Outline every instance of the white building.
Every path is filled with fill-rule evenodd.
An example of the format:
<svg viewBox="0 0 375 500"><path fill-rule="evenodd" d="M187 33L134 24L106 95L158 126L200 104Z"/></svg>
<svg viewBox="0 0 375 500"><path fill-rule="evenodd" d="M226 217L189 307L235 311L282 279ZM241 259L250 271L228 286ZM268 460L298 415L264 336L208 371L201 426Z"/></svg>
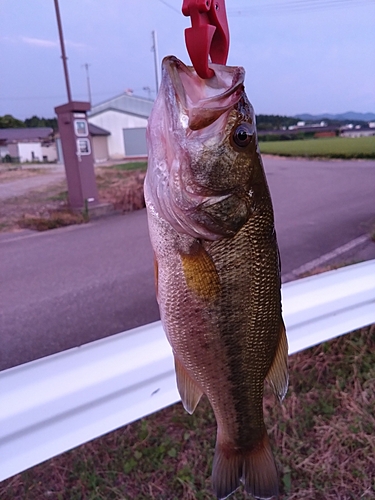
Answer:
<svg viewBox="0 0 375 500"><path fill-rule="evenodd" d="M349 128L345 128L341 130L340 136L343 137L357 138L358 137L366 137L375 136L375 128L371 128L371 127L366 125L364 126L358 126L357 124L357 126Z"/></svg>
<svg viewBox="0 0 375 500"><path fill-rule="evenodd" d="M0 129L0 154L2 159L13 159L22 163L27 162L53 162L57 160L57 153L54 138L54 133L52 128L46 127L36 127L34 128L18 128Z"/></svg>
<svg viewBox="0 0 375 500"><path fill-rule="evenodd" d="M146 134L147 121L153 105L153 100L126 94L122 94L97 105L93 106L88 116L89 123L93 124L109 132L108 141L108 151L110 159L121 159L125 157L138 157L147 155Z"/></svg>

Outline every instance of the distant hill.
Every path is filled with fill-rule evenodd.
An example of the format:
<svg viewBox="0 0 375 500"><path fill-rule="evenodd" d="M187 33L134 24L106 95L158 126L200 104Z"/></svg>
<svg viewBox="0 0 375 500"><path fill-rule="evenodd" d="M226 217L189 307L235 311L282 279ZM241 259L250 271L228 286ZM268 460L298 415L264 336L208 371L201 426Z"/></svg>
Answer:
<svg viewBox="0 0 375 500"><path fill-rule="evenodd" d="M296 115L294 116L306 121L315 120L321 120L325 118L332 120L345 120L362 121L366 121L366 122L375 120L375 113L370 112L364 113L349 111L349 112L338 114L333 114L327 113L314 115L306 113Z"/></svg>

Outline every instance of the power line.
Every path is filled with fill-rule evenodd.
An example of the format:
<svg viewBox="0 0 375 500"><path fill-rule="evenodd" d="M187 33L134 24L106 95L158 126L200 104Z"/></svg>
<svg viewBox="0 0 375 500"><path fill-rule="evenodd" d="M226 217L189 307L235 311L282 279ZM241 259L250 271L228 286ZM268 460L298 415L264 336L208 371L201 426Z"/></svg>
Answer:
<svg viewBox="0 0 375 500"><path fill-rule="evenodd" d="M254 3L250 8L248 3L245 7L229 8L227 11L229 17L252 15L257 15L263 12L267 14L267 15L272 14L289 13L294 11L305 11L319 9L327 10L331 8L350 7L355 7L362 5L373 3L373 0L288 0L284 2L266 3Z"/></svg>
<svg viewBox="0 0 375 500"><path fill-rule="evenodd" d="M176 8L167 2L168 1L163 0L159 0L159 2L163 3L163 4L179 14L180 15L181 15L181 11Z"/></svg>
<svg viewBox="0 0 375 500"><path fill-rule="evenodd" d="M53 99L60 100L64 98L63 94L58 95L54 95L34 96L0 96L0 101L22 101L45 100L49 100ZM107 95L116 96L121 95L124 91L118 90L111 91L95 92L93 93L94 97L103 96L109 96ZM153 88L144 87L140 88L135 88L133 92L147 91L148 92L155 93L155 90ZM85 98L88 96L80 91L79 93L75 93L75 98Z"/></svg>
<svg viewBox="0 0 375 500"><path fill-rule="evenodd" d="M252 2L251 8L247 2L246 7L232 8L226 9L229 11L240 10L242 11L251 10L254 8L282 8L280 9L297 7L300 8L310 8L316 6L322 6L334 4L338 6L346 6L350 2L353 6L358 4L358 0L284 0L286 1L267 2L269 3L259 2L261 3ZM372 2L374 0L366 0Z"/></svg>

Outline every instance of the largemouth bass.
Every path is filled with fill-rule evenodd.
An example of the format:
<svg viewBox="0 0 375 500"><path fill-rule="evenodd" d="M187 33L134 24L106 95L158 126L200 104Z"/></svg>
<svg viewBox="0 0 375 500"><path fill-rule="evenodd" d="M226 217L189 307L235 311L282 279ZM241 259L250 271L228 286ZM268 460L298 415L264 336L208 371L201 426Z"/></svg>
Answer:
<svg viewBox="0 0 375 500"><path fill-rule="evenodd" d="M263 417L263 394L265 378L269 381L280 401L287 391L287 341L281 313L279 254L274 226L273 209L257 142L254 111L245 94L243 68L211 64L216 76L204 81L190 68L171 55L163 60L162 84L148 123L149 164L145 182L145 194L150 235L155 257L156 288L162 323L174 353L177 385L184 407L190 414L194 411L203 393L208 397L217 421L217 437L212 476L213 489L218 499L226 498L243 482L246 491L258 498L271 498L278 495L278 475Z"/></svg>

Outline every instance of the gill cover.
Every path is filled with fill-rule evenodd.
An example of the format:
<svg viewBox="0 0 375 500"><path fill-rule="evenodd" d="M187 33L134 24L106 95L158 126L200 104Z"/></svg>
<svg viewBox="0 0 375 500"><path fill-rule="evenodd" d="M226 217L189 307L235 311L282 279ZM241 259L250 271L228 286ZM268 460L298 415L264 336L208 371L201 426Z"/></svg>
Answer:
<svg viewBox="0 0 375 500"><path fill-rule="evenodd" d="M226 164L235 164L236 158L250 142L254 136L253 116L249 116L249 122L240 126L236 121L236 108L242 100L246 99L243 86L244 78L244 68L213 65L215 76L208 80L202 80L192 67L188 67L172 55L163 60L161 87L148 123L147 135L149 152L149 165L145 183L145 195L149 208L172 225L176 231L193 237L214 240L233 235L247 220L251 211L248 197L241 193L241 185L248 185L245 179L231 181L229 175L220 168L220 157L226 156ZM236 134L232 138L232 128ZM250 104L248 109L252 112Z"/></svg>

